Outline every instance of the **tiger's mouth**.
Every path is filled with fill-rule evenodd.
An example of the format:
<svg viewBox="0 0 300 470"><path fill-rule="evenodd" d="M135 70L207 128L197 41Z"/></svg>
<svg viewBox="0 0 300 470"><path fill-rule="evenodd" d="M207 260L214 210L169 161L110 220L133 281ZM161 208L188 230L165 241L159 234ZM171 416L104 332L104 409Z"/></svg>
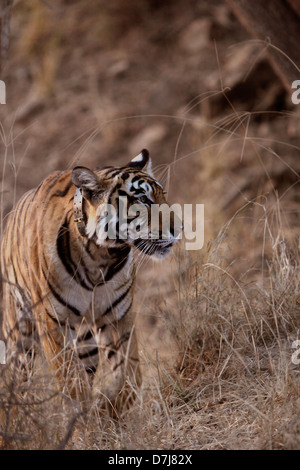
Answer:
<svg viewBox="0 0 300 470"><path fill-rule="evenodd" d="M134 241L134 245L136 248L149 256L151 256L159 258L163 258L169 255L173 247L178 240L175 238L171 238L164 240L155 239L153 240L149 239L143 240L145 239L138 239Z"/></svg>

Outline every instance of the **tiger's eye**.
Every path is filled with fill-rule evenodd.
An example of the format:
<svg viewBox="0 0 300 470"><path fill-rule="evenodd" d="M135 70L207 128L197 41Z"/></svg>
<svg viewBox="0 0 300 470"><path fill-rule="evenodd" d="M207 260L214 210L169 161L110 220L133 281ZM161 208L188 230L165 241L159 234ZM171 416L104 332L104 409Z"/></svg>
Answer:
<svg viewBox="0 0 300 470"><path fill-rule="evenodd" d="M145 196L141 196L139 199L142 203L146 203L148 200L149 199Z"/></svg>

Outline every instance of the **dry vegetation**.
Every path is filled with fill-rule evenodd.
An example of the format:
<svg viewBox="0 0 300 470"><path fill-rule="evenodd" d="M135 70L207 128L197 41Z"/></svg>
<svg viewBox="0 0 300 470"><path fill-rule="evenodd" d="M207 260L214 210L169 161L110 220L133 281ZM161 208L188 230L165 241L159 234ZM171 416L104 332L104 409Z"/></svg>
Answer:
<svg viewBox="0 0 300 470"><path fill-rule="evenodd" d="M116 421L98 412L96 405L84 412L68 398L66 391L58 391L40 357L25 383L17 369L0 366L0 426L1 448L9 449L300 449L300 366L292 362L292 344L299 336L300 323L299 228L299 112L266 61L264 47L247 40L247 36L222 2L174 1L168 8L155 1L141 1L126 10L120 0L108 7L104 2L60 1L53 7L35 0L27 4L17 1L12 20L12 42L4 78L8 89L6 108L1 107L2 167L1 200L1 225L14 202L26 189L36 185L52 170L70 167L76 162L92 166L123 162L148 146L153 157L157 175L168 188L170 202L205 203L205 247L199 252L184 251L184 240L167 262L155 263L148 261L140 268L135 305L144 382L134 406Z"/></svg>

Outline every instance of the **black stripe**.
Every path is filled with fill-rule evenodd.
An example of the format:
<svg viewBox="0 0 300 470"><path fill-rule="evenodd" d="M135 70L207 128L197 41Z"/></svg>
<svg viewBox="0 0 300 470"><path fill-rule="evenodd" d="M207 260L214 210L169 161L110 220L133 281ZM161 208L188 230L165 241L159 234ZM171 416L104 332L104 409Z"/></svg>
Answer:
<svg viewBox="0 0 300 470"><path fill-rule="evenodd" d="M96 347L91 350L87 352L83 353L78 353L79 358L82 359L89 357L91 357L97 354L98 354L98 347Z"/></svg>
<svg viewBox="0 0 300 470"><path fill-rule="evenodd" d="M139 180L140 179L140 175L137 175L133 177L131 181L131 183L133 183Z"/></svg>
<svg viewBox="0 0 300 470"><path fill-rule="evenodd" d="M18 255L14 258L16 258L16 262L19 256L20 258L20 245L19 240L20 218L22 215L24 206L28 198L32 193L32 191L26 194L25 194L23 198L19 203L14 214L11 227L10 240L11 245L11 249L10 256L12 261L13 259L13 255L12 251L14 248L14 255ZM14 246L14 241L16 242L16 246ZM16 225L17 222L17 227Z"/></svg>
<svg viewBox="0 0 300 470"><path fill-rule="evenodd" d="M114 192L122 186L122 184L121 183L117 183L112 189L110 192L107 202L109 205L111 202L111 198Z"/></svg>
<svg viewBox="0 0 300 470"><path fill-rule="evenodd" d="M107 176L114 172L116 169L115 167L111 167L107 166L109 167L104 167L101 169L107 169L107 171L105 171L105 175Z"/></svg>
<svg viewBox="0 0 300 470"><path fill-rule="evenodd" d="M53 315L44 307L44 310L51 320L53 320L56 324L61 326L65 326L65 322L63 321L58 321L56 317Z"/></svg>
<svg viewBox="0 0 300 470"><path fill-rule="evenodd" d="M131 299L130 305L128 307L125 312L123 312L121 316L118 320L119 321L123 318L124 318L131 308L133 303L133 299Z"/></svg>
<svg viewBox="0 0 300 470"><path fill-rule="evenodd" d="M24 196L17 206L13 216L13 219L10 239L11 243L11 251L13 247L13 243L15 236L15 234L18 238L18 234L19 224L17 224L17 231L15 231L15 228L16 222L19 222L19 219L23 208L29 194ZM19 243L16 244L19 245Z"/></svg>
<svg viewBox="0 0 300 470"><path fill-rule="evenodd" d="M93 288L88 290L93 290L94 287L96 287L100 286L104 284L104 280L102 278L102 280L95 283L90 277L89 274L88 268L84 262L84 260L85 259L81 258L81 267L83 268L84 272L85 275L89 282ZM100 270L100 267L99 268Z"/></svg>
<svg viewBox="0 0 300 470"><path fill-rule="evenodd" d="M118 350L122 344L130 338L130 332L127 332L123 334L119 339L116 344L116 349Z"/></svg>
<svg viewBox="0 0 300 470"><path fill-rule="evenodd" d="M87 243L84 244L84 247L86 252L93 261L95 261L95 257L93 255L91 251L91 246L90 246L93 242L95 246L96 244L92 241L94 240L89 239L88 238Z"/></svg>
<svg viewBox="0 0 300 470"><path fill-rule="evenodd" d="M22 268L24 269L27 274L27 275L23 276L22 274L23 280L25 276L25 278L29 279L30 275L30 263L27 262L26 258L27 254L26 250L22 249L20 254L21 243L18 243L18 257L20 260L22 264ZM26 221L28 214L29 209L32 209L32 203L33 199L32 197L30 201L27 200L29 198L26 198L27 203L27 206L22 208L23 216L23 224L22 229L23 227L23 233L25 234L27 222ZM27 283L23 281L25 286L27 287Z"/></svg>
<svg viewBox="0 0 300 470"><path fill-rule="evenodd" d="M2 250L1 255L1 268L0 273L2 285L2 289L3 289L3 285L4 279L5 276L5 280L7 283L9 279L8 272L8 265L7 261L10 261L11 263L11 260L9 256L9 260L7 260L6 256L8 255L4 254L4 250ZM7 238L7 235L4 240L4 242ZM4 274L4 278L3 275L3 273Z"/></svg>
<svg viewBox="0 0 300 470"><path fill-rule="evenodd" d="M67 183L67 184L65 188L62 190L58 190L53 194L51 195L50 200L53 197L62 197L66 196L66 195L70 189L73 184L71 180Z"/></svg>
<svg viewBox="0 0 300 470"><path fill-rule="evenodd" d="M23 216L24 223L24 227L26 223L26 220L29 208L32 208L32 205L31 204L34 198L34 196L31 201L29 201L26 208L25 209L24 218Z"/></svg>
<svg viewBox="0 0 300 470"><path fill-rule="evenodd" d="M33 202L38 193L41 187L44 185L45 181L44 179L39 185L35 190L34 195L32 200ZM51 176L49 176L49 179L48 184L55 179L54 185L56 181L57 180L59 175L56 173L55 173Z"/></svg>
<svg viewBox="0 0 300 470"><path fill-rule="evenodd" d="M109 350L108 354L107 355L108 360L109 359L114 355L116 354L116 351L114 350Z"/></svg>
<svg viewBox="0 0 300 470"><path fill-rule="evenodd" d="M120 290L125 287L128 283L128 279L115 290L116 292ZM132 282L132 280L129 281Z"/></svg>
<svg viewBox="0 0 300 470"><path fill-rule="evenodd" d="M116 263L109 267L109 268L105 276L105 281L107 282L113 278L124 266L126 263L128 259L128 255L121 260L122 261L117 261Z"/></svg>
<svg viewBox="0 0 300 470"><path fill-rule="evenodd" d="M56 291L54 287L45 274L43 269L42 267L42 272L49 287L51 292L58 302L62 304L62 305L66 307L71 311L77 316L81 316L81 315L80 311L73 306L66 302Z"/></svg>
<svg viewBox="0 0 300 470"><path fill-rule="evenodd" d="M20 332L21 336L28 338L32 336L33 336L34 332L34 325L32 322L29 324L28 323L24 325L21 324L24 322L23 318L18 321L19 324L18 325L19 334ZM27 326L29 325L30 329L30 331L27 331ZM22 331L23 326L25 326L26 331ZM29 320L27 320L27 321L31 321ZM26 319L25 321L26 323Z"/></svg>
<svg viewBox="0 0 300 470"><path fill-rule="evenodd" d="M74 262L72 258L71 250L70 237L70 233L68 219L67 215L64 222L59 229L58 234L56 241L56 246L58 255L60 259L66 270L75 281L87 290L92 291L94 287L89 287L84 280L80 274L78 267Z"/></svg>
<svg viewBox="0 0 300 470"><path fill-rule="evenodd" d="M121 338L120 337L116 344L114 349L110 349L108 353L107 358L109 359L120 349L121 345L129 340L130 336L130 332L126 332Z"/></svg>
<svg viewBox="0 0 300 470"><path fill-rule="evenodd" d="M109 178L113 178L117 175L121 173L122 170L120 169L112 168L106 171L106 176L110 175L109 176Z"/></svg>
<svg viewBox="0 0 300 470"><path fill-rule="evenodd" d="M131 250L130 246L129 246L124 242L123 241L123 246L117 247L110 247L108 248L108 252L111 258L115 258L119 260L119 261L125 257L127 258Z"/></svg>
<svg viewBox="0 0 300 470"><path fill-rule="evenodd" d="M27 202L27 206L25 209L25 214L26 216L29 205L27 201L30 195L32 195L32 191L25 195L23 200L18 208L18 211L14 218L13 229L11 236L11 249L13 246L13 240L15 240L16 244L14 248L14 255L16 267L24 284L28 290L26 279L23 274L23 272L20 268L19 261L23 264L22 265L26 269L28 275L29 269L29 265L26 261L26 259L24 263L24 254L26 257L27 253L23 250L25 249L21 250L22 246L22 241L24 240L25 218L24 219L24 223L22 227L22 236L20 233L20 229L21 225L20 222L24 211L25 203ZM13 259L12 253L10 258ZM17 226L14 225L17 221ZM21 236L21 241L19 240Z"/></svg>
<svg viewBox="0 0 300 470"><path fill-rule="evenodd" d="M35 190L34 195L32 200L33 202L40 189L43 183L43 180Z"/></svg>
<svg viewBox="0 0 300 470"><path fill-rule="evenodd" d="M131 283L124 293L115 300L112 305L108 307L102 315L103 316L107 315L109 313L123 300L124 300L127 295L131 289L133 282L131 282Z"/></svg>
<svg viewBox="0 0 300 470"><path fill-rule="evenodd" d="M125 181L127 180L125 179L128 179L130 175L128 171L125 171L121 176L122 180Z"/></svg>
<svg viewBox="0 0 300 470"><path fill-rule="evenodd" d="M107 165L100 168L98 167L97 166L96 171L108 170L109 169L110 171L114 169L112 166Z"/></svg>
<svg viewBox="0 0 300 470"><path fill-rule="evenodd" d="M54 173L52 177L49 177L49 181L47 181L47 184L50 186L46 187L47 196L51 190L57 183L62 174L61 172L57 172L59 173ZM45 183L45 181L42 182ZM51 183L50 185L48 184Z"/></svg>
<svg viewBox="0 0 300 470"><path fill-rule="evenodd" d="M113 367L113 371L114 371L120 366L124 363L124 358L122 358L120 362Z"/></svg>
<svg viewBox="0 0 300 470"><path fill-rule="evenodd" d="M120 362L113 367L113 371L114 371L120 366L123 364L125 359L123 357ZM139 361L139 359L137 358L130 357L129 359L132 361L140 362Z"/></svg>
<svg viewBox="0 0 300 470"><path fill-rule="evenodd" d="M21 289L20 282L21 279L23 285L27 291L28 292L30 292L30 290L27 284L27 280L24 276L22 271L20 268L18 260L20 260L19 259L18 255L13 262L13 260L11 257L11 264L15 278L15 283L19 289ZM28 270L28 265L26 262L26 266ZM17 268L17 273L16 271ZM18 272L18 276L17 274Z"/></svg>
<svg viewBox="0 0 300 470"><path fill-rule="evenodd" d="M83 334L79 337L77 337L77 342L79 343L83 341L85 341L89 339L94 338L94 334L92 330L88 330L87 332ZM106 327L107 325L105 324L99 328L102 332Z"/></svg>
<svg viewBox="0 0 300 470"><path fill-rule="evenodd" d="M134 204L136 201L136 197L134 196L129 195L129 194L122 190L119 190L118 192L119 196L121 196L126 197L129 204ZM117 207L119 207L119 200L116 201Z"/></svg>
<svg viewBox="0 0 300 470"><path fill-rule="evenodd" d="M77 342L85 341L94 337L93 331L89 330L81 336L77 338Z"/></svg>
<svg viewBox="0 0 300 470"><path fill-rule="evenodd" d="M131 249L131 247L126 244L122 241L123 246L119 247L108 248L109 255L113 258L116 258L116 262L114 263L109 267L107 272L105 276L105 282L107 282L123 268L128 259Z"/></svg>

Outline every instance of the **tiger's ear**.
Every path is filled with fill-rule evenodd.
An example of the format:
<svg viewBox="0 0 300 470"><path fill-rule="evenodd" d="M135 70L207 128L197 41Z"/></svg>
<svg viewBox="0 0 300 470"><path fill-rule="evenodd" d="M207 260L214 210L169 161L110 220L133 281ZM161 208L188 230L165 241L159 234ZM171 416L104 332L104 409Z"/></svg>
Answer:
<svg viewBox="0 0 300 470"><path fill-rule="evenodd" d="M131 167L141 170L148 173L152 178L154 176L152 170L152 161L149 155L149 154L148 150L144 149L140 151L140 153L129 162L128 166Z"/></svg>
<svg viewBox="0 0 300 470"><path fill-rule="evenodd" d="M93 197L97 196L107 188L100 180L96 173L85 167L78 166L73 169L72 174L72 181L74 185L82 190L83 197L87 199L92 200Z"/></svg>

